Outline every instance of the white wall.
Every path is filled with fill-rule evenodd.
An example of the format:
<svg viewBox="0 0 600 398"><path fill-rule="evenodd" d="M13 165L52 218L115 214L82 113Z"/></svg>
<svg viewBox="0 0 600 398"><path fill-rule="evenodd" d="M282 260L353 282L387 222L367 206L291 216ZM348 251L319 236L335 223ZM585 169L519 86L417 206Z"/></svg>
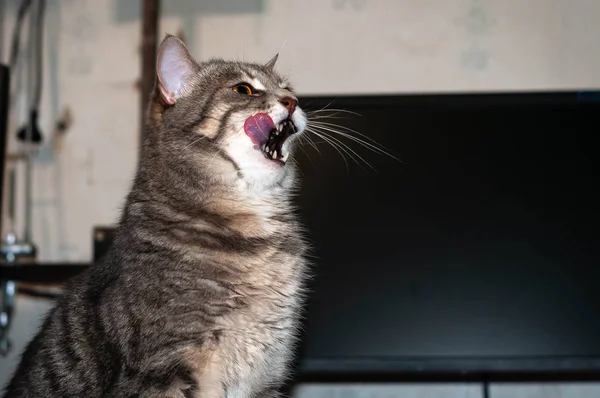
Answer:
<svg viewBox="0 0 600 398"><path fill-rule="evenodd" d="M192 52L200 61L215 56L264 62L280 51L279 70L290 75L300 94L439 92L588 89L600 87L600 53L596 44L600 35L600 0L243 0L163 1L161 31L172 33L183 28ZM34 240L40 246L40 260L90 261L91 256L92 226L114 223L134 170L138 139L138 93L136 85L140 69L139 47L140 43L139 0L48 0L44 90L41 119L46 141L36 161L34 181ZM30 333L32 321L38 319L42 306L31 300L20 298L17 303L15 340ZM74 119L71 129L60 139L52 138L53 125L65 107L70 109ZM0 385L8 377L24 342L20 339L11 358L0 358ZM8 45L17 1L7 0L6 30L0 38ZM13 131L25 121L24 103L20 97L11 124ZM16 229L22 232L23 222L19 216Z"/></svg>
<svg viewBox="0 0 600 398"><path fill-rule="evenodd" d="M503 90L530 90L586 88L600 86L600 55L596 43L600 30L596 21L600 14L600 3L594 0L305 0L265 2L264 11L259 14L232 15L223 13L197 18L198 39L194 44L194 52L204 58L211 56L240 57L263 60L282 48L279 67L285 72L290 72L299 90L304 93L377 93Z"/></svg>
<svg viewBox="0 0 600 398"><path fill-rule="evenodd" d="M600 34L600 3L596 0L404 0L245 0L207 0L200 2L164 0L161 31L174 32L183 28L192 51L200 61L215 56L265 62L276 52L280 51L279 69L289 75L301 94L495 91L512 90L551 90L600 88L600 52L595 44ZM91 226L114 222L135 166L138 137L138 93L136 86L140 68L139 51L140 40L139 1L97 0L49 0L46 41L46 68L41 128L48 134L62 110L67 107L73 112L74 123L60 144L61 150L56 152L48 140L37 161L35 183L35 235L43 259L85 261L91 257ZM21 110L12 127L22 124L25 114ZM11 29L13 19L8 15L7 28ZM13 11L16 0L11 0L8 11Z"/></svg>

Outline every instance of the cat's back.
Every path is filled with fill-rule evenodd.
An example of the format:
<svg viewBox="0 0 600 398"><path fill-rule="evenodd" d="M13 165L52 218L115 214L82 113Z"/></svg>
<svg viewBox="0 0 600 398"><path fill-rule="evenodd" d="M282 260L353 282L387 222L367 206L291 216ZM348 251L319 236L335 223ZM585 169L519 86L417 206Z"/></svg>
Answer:
<svg viewBox="0 0 600 398"><path fill-rule="evenodd" d="M18 367L6 388L4 397L61 396L67 397L100 396L103 384L111 370L107 365L111 360L111 353L106 351L107 340L105 320L101 319L98 301L118 280L118 275L111 271L111 266L107 263L91 267L75 278L66 286L62 295L46 316L39 331L25 349Z"/></svg>
<svg viewBox="0 0 600 398"><path fill-rule="evenodd" d="M203 334L214 322L213 317L206 318L209 309L216 305L198 278L198 268L189 263L186 269L176 252L156 248L148 251L138 242L133 242L130 234L125 233L118 236L106 258L69 282L53 309L48 313L38 333L25 349L20 364L6 389L4 397L92 397L109 396L113 392L135 394L139 391L153 389L143 383L146 378L155 383L157 392L174 379L186 379L188 371L177 348L203 345ZM175 264L180 264L177 272L170 268ZM200 302L205 305L198 311Z"/></svg>

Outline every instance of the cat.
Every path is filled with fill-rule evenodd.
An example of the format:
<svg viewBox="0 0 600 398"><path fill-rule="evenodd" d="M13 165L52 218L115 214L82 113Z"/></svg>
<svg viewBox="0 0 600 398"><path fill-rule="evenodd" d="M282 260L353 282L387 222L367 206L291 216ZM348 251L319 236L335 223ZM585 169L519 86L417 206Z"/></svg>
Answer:
<svg viewBox="0 0 600 398"><path fill-rule="evenodd" d="M145 138L136 174L120 218L114 243L103 259L70 282L38 333L26 348L16 372L6 388L4 397L202 397L228 398L277 397L287 379L296 341L307 273L307 242L291 201L297 189L293 153L307 124L306 113L301 109L289 83L275 71L277 56L264 65L215 59L200 63L195 61L184 44L176 36L166 35L158 49L155 89L146 114Z"/></svg>

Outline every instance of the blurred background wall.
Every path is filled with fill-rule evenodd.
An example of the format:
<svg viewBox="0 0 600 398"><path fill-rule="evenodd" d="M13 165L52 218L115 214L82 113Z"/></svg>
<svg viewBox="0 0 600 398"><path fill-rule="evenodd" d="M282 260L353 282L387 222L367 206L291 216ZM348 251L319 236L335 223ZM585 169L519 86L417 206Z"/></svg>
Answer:
<svg viewBox="0 0 600 398"><path fill-rule="evenodd" d="M198 61L219 57L265 62L279 51L279 71L290 76L299 94L392 93L502 91L588 89L600 87L600 54L597 43L600 32L600 2L596 0L273 0L163 0L159 32L181 33ZM92 227L115 223L131 180L137 158L139 130L139 93L141 28L139 0L49 0L47 4L43 93L40 124L45 140L35 162L34 185L33 240L39 247L41 261L90 261L92 253ZM0 358L0 386L4 384L24 346L49 304L20 297L17 306L12 335L15 346L11 358ZM3 41L6 59L18 1L8 0L5 6ZM11 135L25 122L27 99L17 96L10 122ZM54 133L55 124L68 111L73 120L65 133ZM14 227L17 232L23 231L22 209L18 208ZM18 73L16 86L26 85L26 75ZM453 396L472 397L468 391ZM13 138L9 148L17 149ZM18 170L20 184L23 171Z"/></svg>

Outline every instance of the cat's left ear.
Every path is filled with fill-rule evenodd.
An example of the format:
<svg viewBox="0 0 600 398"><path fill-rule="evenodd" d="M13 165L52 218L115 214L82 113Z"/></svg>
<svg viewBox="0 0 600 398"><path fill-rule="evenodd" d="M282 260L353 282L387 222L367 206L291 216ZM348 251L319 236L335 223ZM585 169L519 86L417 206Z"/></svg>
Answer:
<svg viewBox="0 0 600 398"><path fill-rule="evenodd" d="M158 51L156 72L158 80L158 88L163 99L168 104L173 104L189 91L193 77L196 71L196 65L185 45L180 39L172 35L167 35L160 45Z"/></svg>
<svg viewBox="0 0 600 398"><path fill-rule="evenodd" d="M270 69L268 70L273 71L275 66L278 59L279 54L277 53L274 57L265 64L265 68Z"/></svg>

